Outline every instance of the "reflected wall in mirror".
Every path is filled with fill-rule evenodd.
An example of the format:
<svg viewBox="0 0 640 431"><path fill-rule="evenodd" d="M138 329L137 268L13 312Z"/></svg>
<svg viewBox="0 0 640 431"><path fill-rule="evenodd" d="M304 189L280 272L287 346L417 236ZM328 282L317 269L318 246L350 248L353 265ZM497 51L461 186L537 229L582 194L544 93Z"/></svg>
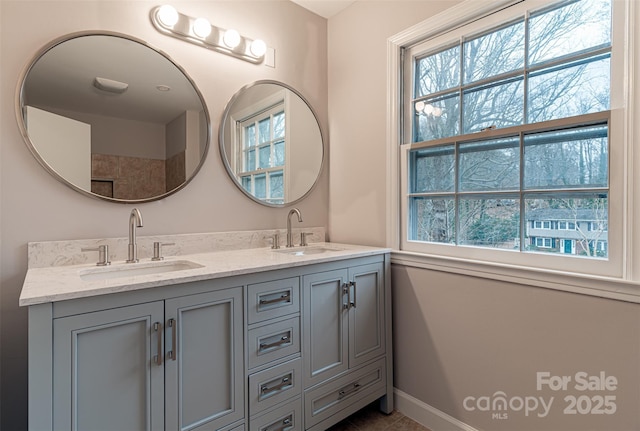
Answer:
<svg viewBox="0 0 640 431"><path fill-rule="evenodd" d="M76 190L91 196L122 203L151 201L162 198L184 187L200 169L206 155L210 136L209 116L201 94L187 74L166 55L152 48L142 41L120 33L75 33L58 39L41 50L24 72L17 98L18 123L29 148L41 164L55 177Z"/></svg>
<svg viewBox="0 0 640 431"><path fill-rule="evenodd" d="M274 81L259 81L241 89L231 100L225 109L220 130L220 148L227 171L238 187L249 197L259 203L270 206L282 206L299 201L311 191L320 174L323 162L324 148L321 130L316 116L308 102L294 89L282 83Z"/></svg>

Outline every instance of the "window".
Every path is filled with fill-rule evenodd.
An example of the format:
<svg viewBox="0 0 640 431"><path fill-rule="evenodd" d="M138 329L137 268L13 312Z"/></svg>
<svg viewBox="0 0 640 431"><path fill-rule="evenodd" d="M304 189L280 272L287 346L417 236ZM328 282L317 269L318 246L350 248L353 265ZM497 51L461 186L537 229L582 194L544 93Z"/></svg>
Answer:
<svg viewBox="0 0 640 431"><path fill-rule="evenodd" d="M555 1L533 11L529 2L523 2L465 26L430 38L407 49L404 58L404 139L401 169L407 179L402 181L402 249L458 256L477 256L468 247L491 249L490 253L504 251L543 254L557 258L568 255L603 260L610 258L608 225L611 219L609 204L612 194L621 192L612 188L610 150L614 133L612 116L616 86L612 81L615 54L612 21L614 12L611 0ZM515 257L503 259L497 255L483 254L499 261L526 262Z"/></svg>
<svg viewBox="0 0 640 431"><path fill-rule="evenodd" d="M270 203L279 204L284 203L285 148L286 137L284 101L258 114L244 120L240 124L242 146L240 160L241 166L238 173L242 186L255 197Z"/></svg>

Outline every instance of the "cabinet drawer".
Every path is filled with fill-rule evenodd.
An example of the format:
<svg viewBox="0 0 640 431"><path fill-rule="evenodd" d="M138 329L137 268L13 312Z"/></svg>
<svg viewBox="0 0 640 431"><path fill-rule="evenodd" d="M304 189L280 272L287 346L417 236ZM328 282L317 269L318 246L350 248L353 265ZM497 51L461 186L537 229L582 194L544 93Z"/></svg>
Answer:
<svg viewBox="0 0 640 431"><path fill-rule="evenodd" d="M321 385L306 392L304 398L305 412L305 427L310 428L357 401L371 394L379 393L382 397L385 393L386 377L385 358L382 358L373 363L351 372L344 376Z"/></svg>
<svg viewBox="0 0 640 431"><path fill-rule="evenodd" d="M300 321L299 317L295 317L289 319L259 327L248 331L249 357L249 367L250 369L287 356L300 352Z"/></svg>
<svg viewBox="0 0 640 431"><path fill-rule="evenodd" d="M290 398L301 395L302 391L302 360L298 358L279 365L251 375L249 377L249 411L251 416L259 412L274 406Z"/></svg>
<svg viewBox="0 0 640 431"><path fill-rule="evenodd" d="M245 429L245 425L243 424L239 425L231 425L233 426L223 428L220 430L218 431L244 431Z"/></svg>
<svg viewBox="0 0 640 431"><path fill-rule="evenodd" d="M250 421L250 431L303 431L302 404L302 399L299 397L282 406L274 409L255 418Z"/></svg>
<svg viewBox="0 0 640 431"><path fill-rule="evenodd" d="M248 313L248 324L255 323L282 316L300 312L300 295L299 278L295 277L293 278L285 279L262 283L248 285L248 297L247 301Z"/></svg>

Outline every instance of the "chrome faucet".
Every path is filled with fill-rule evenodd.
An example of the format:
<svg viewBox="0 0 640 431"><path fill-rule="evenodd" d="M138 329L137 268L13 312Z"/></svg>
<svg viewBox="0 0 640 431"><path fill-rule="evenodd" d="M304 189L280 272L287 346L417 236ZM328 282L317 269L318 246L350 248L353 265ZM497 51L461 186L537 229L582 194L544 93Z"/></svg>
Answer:
<svg viewBox="0 0 640 431"><path fill-rule="evenodd" d="M135 207L131 212L129 219L129 233L128 256L127 263L134 263L139 261L137 255L136 231L136 227L143 227L143 223L142 218L140 211Z"/></svg>
<svg viewBox="0 0 640 431"><path fill-rule="evenodd" d="M293 208L289 213L287 219L287 240L286 247L293 247L293 237L291 223L291 217L293 214L297 214L298 220L299 223L303 222L303 220L300 212L298 208Z"/></svg>

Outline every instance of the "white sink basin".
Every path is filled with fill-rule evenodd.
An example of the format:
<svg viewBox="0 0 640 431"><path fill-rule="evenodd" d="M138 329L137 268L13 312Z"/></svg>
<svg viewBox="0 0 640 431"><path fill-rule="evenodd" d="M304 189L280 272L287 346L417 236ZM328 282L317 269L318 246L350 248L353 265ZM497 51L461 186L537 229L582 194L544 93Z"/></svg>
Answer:
<svg viewBox="0 0 640 431"><path fill-rule="evenodd" d="M321 246L316 247L297 247L284 249L274 250L274 252L296 256L302 256L320 254L330 252L341 251L340 249Z"/></svg>
<svg viewBox="0 0 640 431"><path fill-rule="evenodd" d="M192 269L201 268L202 265L186 260L179 260L177 261L165 261L140 263L122 264L115 266L98 267L80 270L79 275L82 280L90 281L95 280L106 280L125 277L131 277L144 275L148 275L187 270Z"/></svg>

